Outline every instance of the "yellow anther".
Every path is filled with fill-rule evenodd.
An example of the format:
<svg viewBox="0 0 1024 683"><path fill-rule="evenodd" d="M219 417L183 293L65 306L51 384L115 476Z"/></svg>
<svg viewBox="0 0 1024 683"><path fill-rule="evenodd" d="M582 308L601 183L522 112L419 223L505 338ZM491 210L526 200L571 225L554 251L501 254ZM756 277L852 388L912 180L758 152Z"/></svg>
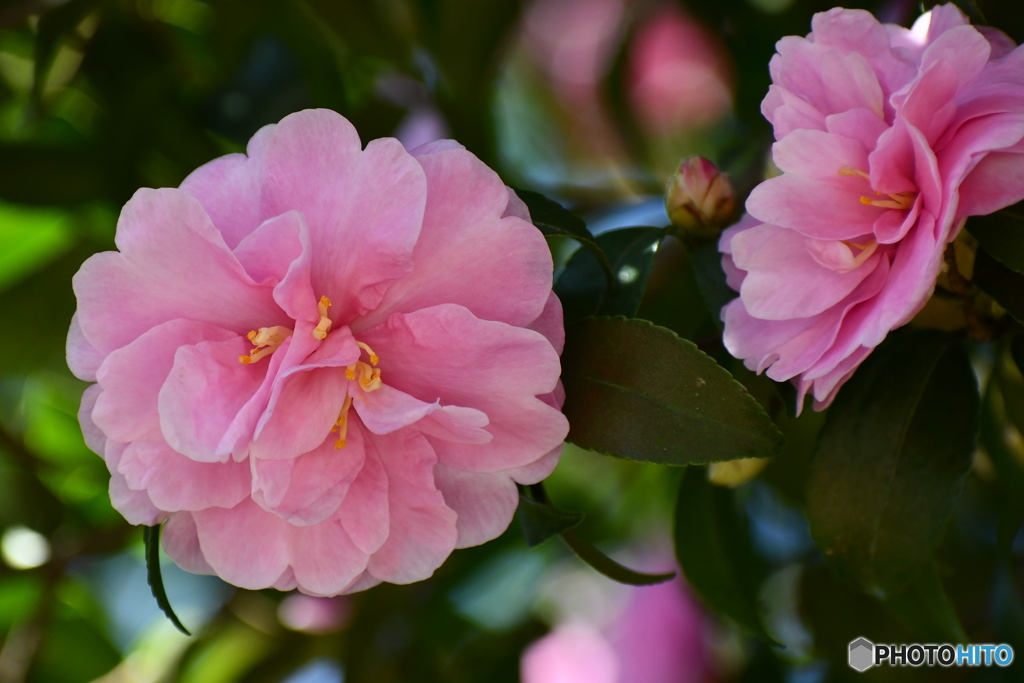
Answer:
<svg viewBox="0 0 1024 683"><path fill-rule="evenodd" d="M839 175L846 176L859 176L865 178L870 179L870 177L866 172L855 169L851 167L844 167L839 170Z"/></svg>
<svg viewBox="0 0 1024 683"><path fill-rule="evenodd" d="M254 363L267 356L271 355L292 333L291 329L281 326L259 328L249 332L246 337L253 343L254 347L247 356L239 356L239 361L243 364L249 364Z"/></svg>
<svg viewBox="0 0 1024 683"><path fill-rule="evenodd" d="M357 342L358 347L364 351L369 355L371 365L376 366L379 362L379 358L368 345L362 342Z"/></svg>
<svg viewBox="0 0 1024 683"><path fill-rule="evenodd" d="M355 369L355 365L351 365L346 368L345 375L348 380L354 380L356 377Z"/></svg>
<svg viewBox="0 0 1024 683"><path fill-rule="evenodd" d="M912 193L890 193L888 196L892 199L886 200L874 200L865 196L860 197L861 204L875 206L881 208L900 210L907 210L911 208L917 196Z"/></svg>
<svg viewBox="0 0 1024 683"><path fill-rule="evenodd" d="M348 412L351 406L352 400L351 396L347 395L344 402L334 428L330 432L339 431L339 436L334 445L336 450L343 448L346 444L346 439L348 422L347 420Z"/></svg>
<svg viewBox="0 0 1024 683"><path fill-rule="evenodd" d="M312 334L316 339L321 340L325 339L330 330L332 325L332 321L327 315L328 310L331 305L330 299L325 296L321 296L318 305L318 313L320 317L317 325Z"/></svg>

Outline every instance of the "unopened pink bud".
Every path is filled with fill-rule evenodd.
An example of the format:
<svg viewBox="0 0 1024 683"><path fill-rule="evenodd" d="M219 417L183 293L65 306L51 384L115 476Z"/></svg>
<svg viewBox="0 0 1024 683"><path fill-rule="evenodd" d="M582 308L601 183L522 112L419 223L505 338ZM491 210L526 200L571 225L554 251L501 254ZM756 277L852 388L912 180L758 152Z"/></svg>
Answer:
<svg viewBox="0 0 1024 683"><path fill-rule="evenodd" d="M735 193L727 175L720 172L714 164L701 156L691 156L682 161L677 172L669 180L666 192L666 209L672 223L694 237L708 239L716 237L732 216L735 206Z"/></svg>

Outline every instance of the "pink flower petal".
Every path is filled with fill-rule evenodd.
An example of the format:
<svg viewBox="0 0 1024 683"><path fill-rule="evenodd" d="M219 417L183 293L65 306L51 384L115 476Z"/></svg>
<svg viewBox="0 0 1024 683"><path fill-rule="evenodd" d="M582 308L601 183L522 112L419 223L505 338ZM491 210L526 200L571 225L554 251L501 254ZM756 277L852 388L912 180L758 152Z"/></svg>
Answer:
<svg viewBox="0 0 1024 683"><path fill-rule="evenodd" d="M212 506L221 507L232 507L250 495L251 479L248 465L244 463L213 463L197 462L176 452L162 441L147 441L135 440L122 452L117 470L124 475L128 488L147 493L154 506L164 511L197 510Z"/></svg>
<svg viewBox="0 0 1024 683"><path fill-rule="evenodd" d="M497 537L503 533L511 521L519 502L518 491L512 478L506 473L478 473L450 468L440 463L434 467L435 484L442 494L446 505L457 514L456 527L458 534L455 548L463 548L482 544Z"/></svg>
<svg viewBox="0 0 1024 683"><path fill-rule="evenodd" d="M393 583L408 583L425 579L431 575L457 545L456 513L446 506L443 496L433 483L433 470L438 458L425 438L414 433L405 432L381 436L372 434L368 439L375 443L388 479L390 508L390 531L386 541L371 557L367 569L375 578Z"/></svg>
<svg viewBox="0 0 1024 683"><path fill-rule="evenodd" d="M443 463L470 471L492 471L525 465L559 445L568 431L567 422L561 413L536 397L553 391L560 373L560 363L552 347L540 334L500 323L479 320L463 307L448 304L407 314L394 314L387 323L366 332L362 337L381 357L380 365L385 383L421 400L478 409L491 420L485 429L495 437L488 444L462 444L433 441ZM529 368L531 372L509 373L508 368Z"/></svg>

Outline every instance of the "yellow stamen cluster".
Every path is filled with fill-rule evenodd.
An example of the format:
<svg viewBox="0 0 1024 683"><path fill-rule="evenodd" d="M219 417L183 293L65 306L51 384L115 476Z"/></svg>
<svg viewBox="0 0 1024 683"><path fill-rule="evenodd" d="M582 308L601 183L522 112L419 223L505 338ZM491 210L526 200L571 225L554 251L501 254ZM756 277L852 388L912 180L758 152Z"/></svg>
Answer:
<svg viewBox="0 0 1024 683"><path fill-rule="evenodd" d="M368 345L362 342L357 342L358 347L369 356L369 364L360 360L346 367L345 374L348 380L357 380L360 387L366 392L372 392L382 387L381 372L377 366L380 359ZM339 437L335 442L335 449L345 448L348 420L348 413L352 403L352 397L350 393L346 397L339 415L332 432L339 431Z"/></svg>
<svg viewBox="0 0 1024 683"><path fill-rule="evenodd" d="M331 304L330 298L321 295L318 305L318 312L320 317L317 325L313 332L314 338L321 340L325 339L332 326L332 320L327 316L327 312Z"/></svg>
<svg viewBox="0 0 1024 683"><path fill-rule="evenodd" d="M861 196L859 200L861 204L875 206L881 208L900 210L907 210L911 208L916 198L916 193L888 193L889 199L872 199L866 196ZM870 176L865 172L849 167L844 167L839 170L839 175L844 176L859 176L870 180ZM883 193L875 191L876 195L882 196Z"/></svg>
<svg viewBox="0 0 1024 683"><path fill-rule="evenodd" d="M264 327L249 332L247 338L255 345L248 355L239 356L239 361L243 364L249 364L257 362L263 358L272 354L284 340L291 336L292 330L282 326L275 326L271 327Z"/></svg>

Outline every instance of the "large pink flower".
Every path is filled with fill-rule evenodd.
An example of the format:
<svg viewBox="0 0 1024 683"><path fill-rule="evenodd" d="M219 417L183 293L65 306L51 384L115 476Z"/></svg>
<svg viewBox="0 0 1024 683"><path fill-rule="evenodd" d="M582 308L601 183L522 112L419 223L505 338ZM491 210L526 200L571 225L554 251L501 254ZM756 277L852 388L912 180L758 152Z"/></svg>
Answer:
<svg viewBox="0 0 1024 683"><path fill-rule="evenodd" d="M773 159L783 174L759 184L747 201L748 216L721 236L720 246L729 283L741 296L723 309L726 347L750 368L780 381L794 379L801 403L809 391L818 410L830 404L840 386L889 331L909 321L931 296L947 243L956 237L966 216L992 212L1024 198L1024 52L999 32L975 29L955 6L945 5L922 16L911 29L881 24L867 12L835 9L814 16L809 36L782 38L770 65L773 83L761 108L776 130Z"/></svg>
<svg viewBox="0 0 1024 683"><path fill-rule="evenodd" d="M133 524L154 524L165 520L165 550L179 565L193 572L213 573L241 587L292 589L325 596L364 589L382 581L405 583L427 578L455 548L483 543L504 531L518 503L515 482L537 482L552 471L568 424L560 412L559 359L563 338L559 301L551 293L551 259L542 235L529 223L526 208L485 165L454 142L433 143L409 154L395 139L374 140L363 149L355 129L340 115L323 110L297 113L256 133L244 154L228 155L195 170L178 189L139 190L121 212L114 251L95 255L83 265L73 284L80 304L69 333L68 362L77 376L97 383L85 390L80 417L87 441L109 464L113 505Z"/></svg>

